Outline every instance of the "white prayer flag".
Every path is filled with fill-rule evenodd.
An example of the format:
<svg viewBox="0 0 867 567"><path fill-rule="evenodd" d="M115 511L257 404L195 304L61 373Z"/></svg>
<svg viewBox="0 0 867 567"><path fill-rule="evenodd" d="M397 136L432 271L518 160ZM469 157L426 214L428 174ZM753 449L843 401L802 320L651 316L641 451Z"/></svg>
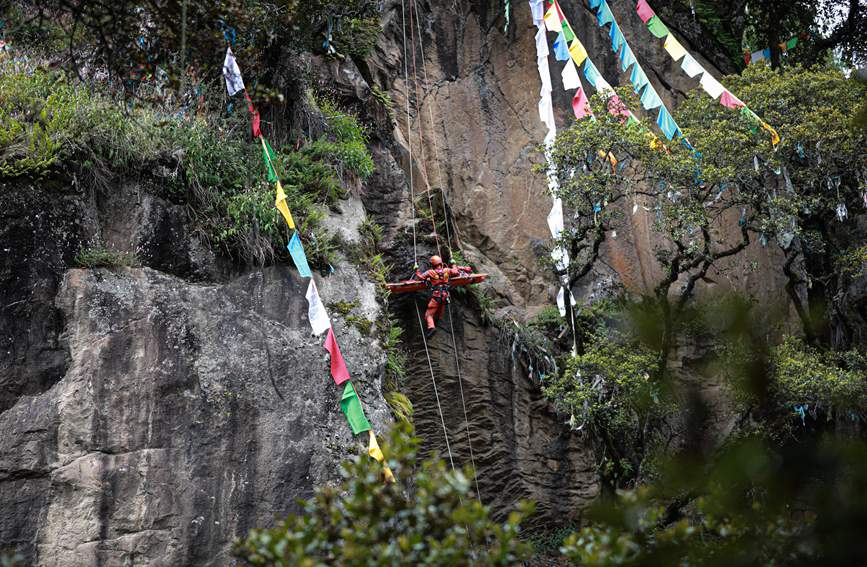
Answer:
<svg viewBox="0 0 867 567"><path fill-rule="evenodd" d="M580 78L573 60L570 58L566 63L561 74L562 79L565 90L578 89L581 85Z"/></svg>
<svg viewBox="0 0 867 567"><path fill-rule="evenodd" d="M725 89L720 82L715 79L709 72L705 72L702 76L700 83L705 92L714 99L718 99Z"/></svg>
<svg viewBox="0 0 867 567"><path fill-rule="evenodd" d="M561 317L565 317L566 313L565 304L565 297L564 288L560 286L557 296L557 304ZM570 290L570 302L573 307L576 305L576 301L573 295Z"/></svg>
<svg viewBox="0 0 867 567"><path fill-rule="evenodd" d="M548 225L553 238L558 239L564 228L564 221L562 204L562 200L558 197L554 197L554 204L547 218Z"/></svg>
<svg viewBox="0 0 867 567"><path fill-rule="evenodd" d="M308 317L314 335L320 335L331 327L330 319L320 298L313 278L311 277L306 294L306 298L309 304L308 311Z"/></svg>
<svg viewBox="0 0 867 567"><path fill-rule="evenodd" d="M222 70L226 82L227 90L230 97L236 94L236 93L245 89L241 72L230 48L227 47L227 51Z"/></svg>
<svg viewBox="0 0 867 567"><path fill-rule="evenodd" d="M681 66L683 70L688 76L693 78L702 73L706 70L688 53L684 56Z"/></svg>

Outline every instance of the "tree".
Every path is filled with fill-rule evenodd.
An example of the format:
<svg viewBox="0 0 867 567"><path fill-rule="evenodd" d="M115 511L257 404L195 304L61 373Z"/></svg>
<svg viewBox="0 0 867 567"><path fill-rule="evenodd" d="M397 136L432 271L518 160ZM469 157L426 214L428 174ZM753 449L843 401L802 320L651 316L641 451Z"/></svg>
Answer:
<svg viewBox="0 0 867 567"><path fill-rule="evenodd" d="M867 51L867 3L862 0L849 0L842 2L835 0L812 1L808 0L753 0L746 3L747 20L752 29L757 48L762 49L766 47L770 50L772 68L780 67L782 46L790 37L808 35L810 39L805 48L801 48L802 55L798 60L817 61L823 52L830 49L838 49L848 63L863 62Z"/></svg>
<svg viewBox="0 0 867 567"><path fill-rule="evenodd" d="M867 155L862 151L867 143L867 133L854 122L867 92L865 84L848 78L836 69L791 67L778 74L761 65L749 67L743 74L724 78L727 86L779 132L783 141L775 148L766 142L766 134L744 114L736 114L700 93L690 96L679 109L680 123L702 155L702 169L710 166L724 171L730 190L751 195L753 224L762 241L774 241L784 253L781 269L788 280L785 290L800 319L807 341L846 351L854 337L852 315L845 305L845 289L855 273L841 269L841 263L851 260L863 238L859 236L855 212L867 205Z"/></svg>
<svg viewBox="0 0 867 567"><path fill-rule="evenodd" d="M862 206L867 192L867 161L864 130L851 126L867 88L836 70L792 68L778 74L762 66L752 66L741 76L728 76L724 81L764 119L775 126L784 139L776 148L749 111L734 112L701 93L694 93L678 108L677 119L696 152L680 142L666 146L638 124L625 124L607 112L601 100L593 98L596 120L579 121L560 135L552 154L568 221L560 243L570 251L569 277L572 287L589 275L598 262L602 244L625 225L628 215L653 214L651 225L661 243L654 250L660 275L647 298L657 304L664 326L656 346L660 357L655 376L662 376L676 325L698 284L721 267L720 260L734 260L754 239L764 244L773 241L785 252L781 269L790 281L785 289L801 320L807 340L848 349L845 312L841 300L847 276L835 266L852 252L851 242L858 242L855 219L846 213ZM830 320L825 320L816 305L827 304ZM598 156L614 155L617 165ZM738 226L734 233L725 227L727 222Z"/></svg>
<svg viewBox="0 0 867 567"><path fill-rule="evenodd" d="M532 512L532 506L522 503L501 525L492 520L488 509L479 503L466 472L447 470L444 461L436 457L418 461L419 440L413 436L411 426L402 422L394 427L385 446L388 463L398 479L398 483L383 483L382 466L365 455L343 463L343 481L339 486L318 488L313 500L302 502L304 513L292 516L272 529L252 530L248 538L237 545L235 554L246 564L268 566L304 566L345 565L349 566L486 565L514 565L529 556L530 546L518 539L520 521Z"/></svg>

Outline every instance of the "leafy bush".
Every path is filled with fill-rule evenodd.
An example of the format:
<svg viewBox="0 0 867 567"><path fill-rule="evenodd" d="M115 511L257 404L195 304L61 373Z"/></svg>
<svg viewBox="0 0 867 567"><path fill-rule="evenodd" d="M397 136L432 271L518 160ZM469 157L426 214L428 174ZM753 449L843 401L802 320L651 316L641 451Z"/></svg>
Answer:
<svg viewBox="0 0 867 567"><path fill-rule="evenodd" d="M543 392L559 411L572 416L579 423L590 423L611 433L620 433L639 426L646 420L648 415L662 408L662 398L659 384L650 377L658 362L657 354L637 343L615 335L608 336L592 335L585 347L585 354L571 357L561 375L553 377L543 384Z"/></svg>
<svg viewBox="0 0 867 567"><path fill-rule="evenodd" d="M867 354L856 350L843 352L825 351L804 344L802 340L794 337L786 337L783 343L771 351L772 376L771 389L778 405L783 408L793 408L797 406L807 406L829 410L851 411L863 414L867 413Z"/></svg>
<svg viewBox="0 0 867 567"><path fill-rule="evenodd" d="M172 199L187 201L192 218L212 243L245 262L261 264L273 261L275 254L284 254L289 234L274 206L274 187L265 181L260 147L248 140L249 118L239 111L227 117L207 115L188 120L163 114L144 106L126 111L109 97L68 83L62 74L37 68L15 69L7 67L0 74L0 176L40 178L60 169L80 170L86 178L104 183L112 177L145 176L155 178ZM321 227L325 207L344 196L343 177L348 173L364 178L373 172L373 162L366 147L366 135L354 116L341 112L331 103L321 103L326 125L324 137L307 144L300 152L276 150L276 162L289 203L313 264L324 266L336 262L336 246Z"/></svg>
<svg viewBox="0 0 867 567"><path fill-rule="evenodd" d="M435 565L514 565L529 557L530 547L520 540L520 522L533 508L524 503L500 525L491 519L489 510L480 504L471 490L472 484L466 473L448 471L443 460L435 457L418 462L419 441L407 423L397 423L383 448L398 483L383 483L381 465L364 455L343 463L343 481L339 486L318 488L312 500L303 502L304 512L287 519L272 529L251 531L247 539L237 544L236 555L247 564L261 566L380 565L404 566Z"/></svg>

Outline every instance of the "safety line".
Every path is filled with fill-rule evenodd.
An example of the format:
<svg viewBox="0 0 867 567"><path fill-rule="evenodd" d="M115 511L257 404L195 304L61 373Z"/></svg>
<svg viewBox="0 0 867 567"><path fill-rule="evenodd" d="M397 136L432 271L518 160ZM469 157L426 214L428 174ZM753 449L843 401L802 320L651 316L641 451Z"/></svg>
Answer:
<svg viewBox="0 0 867 567"><path fill-rule="evenodd" d="M403 26L402 27L404 56L405 83L406 87L405 95L406 101L406 111L407 119L406 123L407 133L407 140L409 147L409 183L411 195L410 203L411 203L413 221L412 226L414 260L414 264L418 264L416 228L416 219L413 176L412 137L412 133L409 102L409 91L408 62L406 43L406 27L405 0L401 0Z"/></svg>
<svg viewBox="0 0 867 567"><path fill-rule="evenodd" d="M440 160L438 144L433 117L432 104L428 103L427 107L428 111L430 128L433 133L433 139L437 172L443 206L443 214L446 231L447 243L450 255L453 250L451 239L451 232L449 224L447 203L445 193L445 185L443 181L442 169ZM424 54L423 42L420 35L420 39L419 43L422 65L422 72L425 87L430 90L430 81L428 80L426 60ZM419 21L417 7L417 3L410 5L415 6L416 16L416 20ZM428 95L430 94L428 89Z"/></svg>
<svg viewBox="0 0 867 567"><path fill-rule="evenodd" d="M425 191L428 200L436 246L438 255L442 256L434 209L430 192L430 178L428 173L424 151L423 120L423 116L420 111L419 104L420 96L417 77L416 56L414 25L414 12L417 19L417 11L414 0L409 0L410 6L409 21L410 19L410 35L412 50L412 60L413 82L416 95L414 104L418 121L417 125L421 155L421 159L422 167L428 187ZM419 43L422 43L420 32L419 34Z"/></svg>
<svg viewBox="0 0 867 567"><path fill-rule="evenodd" d="M454 330L451 308L451 304L447 303L449 314L449 320L456 371L465 423L469 450L477 499L482 505L478 483L478 476L474 458L468 415L463 388L463 382ZM410 15L411 37L413 52L413 77L416 89L416 111L419 122L419 131L420 141L423 145L422 128L423 117L418 108L419 95L418 91L417 68L415 60L415 52L413 14L419 23L417 2L410 0ZM448 227L448 214L442 180L442 171L440 163L431 107L428 102L429 120L431 129L434 133L433 137L441 192L443 203L443 215L446 228L450 256L452 253L450 231ZM421 32L419 32L419 44L422 63L422 69L425 86L429 87L430 84L427 77ZM427 189L428 197L437 245L438 252L440 251L439 240L436 227L436 218L430 194L430 188ZM424 164L426 179L430 179L427 173L426 163Z"/></svg>
<svg viewBox="0 0 867 567"><path fill-rule="evenodd" d="M429 352L419 308L417 302L414 302L417 314L419 324L420 332L422 338L430 372L436 401L438 408L450 463L453 473L455 470L455 466L448 438L448 434L444 420L442 408L440 402L439 396L431 360Z"/></svg>
<svg viewBox="0 0 867 567"><path fill-rule="evenodd" d="M449 460L453 473L456 471L448 437L448 432L445 425L444 416L438 393L438 390L423 325L418 305L414 302L423 343L432 381L437 407L443 430ZM407 138L411 148L411 143L412 133L409 100L410 95L409 91L408 60L406 47L406 17L405 0L401 0L402 12L405 80L406 89L405 94L406 100ZM418 262L416 232L415 225L417 220L414 199L414 194L412 170L413 166L411 149L409 166L410 172L410 187L412 204L413 226L413 243L415 262L416 266ZM414 67L414 79L418 79L415 75L415 64ZM410 14L412 27L412 11ZM415 84L417 89L417 80Z"/></svg>
<svg viewBox="0 0 867 567"><path fill-rule="evenodd" d="M482 504L478 482L478 476L476 466L474 460L474 454L472 446L468 415L466 409L463 387L462 386L462 376L455 336L451 308L451 304L447 302L452 343L455 360L455 365L457 373L460 395L465 419L467 436L474 481L476 489L476 495L480 505Z"/></svg>

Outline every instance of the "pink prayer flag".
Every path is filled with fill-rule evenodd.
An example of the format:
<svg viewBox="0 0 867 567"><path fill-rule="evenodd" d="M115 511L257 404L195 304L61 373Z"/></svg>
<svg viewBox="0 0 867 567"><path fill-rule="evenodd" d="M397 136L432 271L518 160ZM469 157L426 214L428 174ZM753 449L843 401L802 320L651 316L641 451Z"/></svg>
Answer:
<svg viewBox="0 0 867 567"><path fill-rule="evenodd" d="M647 23L655 14L654 12L645 0L638 0L636 7L637 13L644 23Z"/></svg>
<svg viewBox="0 0 867 567"><path fill-rule="evenodd" d="M576 92L572 100L572 105L573 111L577 119L581 119L591 114L589 102L583 89L583 87L579 87Z"/></svg>
<svg viewBox="0 0 867 567"><path fill-rule="evenodd" d="M732 109L736 109L741 108L746 106L743 102L734 95L727 90L724 90L719 100L720 104L727 107Z"/></svg>
<svg viewBox="0 0 867 567"><path fill-rule="evenodd" d="M323 347L331 354L331 374L337 385L339 385L350 379L349 373L333 333L333 329L330 327Z"/></svg>

